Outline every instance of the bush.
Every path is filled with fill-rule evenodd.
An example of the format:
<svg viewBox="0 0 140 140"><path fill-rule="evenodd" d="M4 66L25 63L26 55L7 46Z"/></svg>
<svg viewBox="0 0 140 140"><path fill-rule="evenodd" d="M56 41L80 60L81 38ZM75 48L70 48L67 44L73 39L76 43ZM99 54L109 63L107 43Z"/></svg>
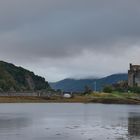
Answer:
<svg viewBox="0 0 140 140"><path fill-rule="evenodd" d="M113 88L110 86L105 86L103 90L103 92L108 93L112 93L113 92Z"/></svg>
<svg viewBox="0 0 140 140"><path fill-rule="evenodd" d="M132 87L127 90L131 91L129 92L140 93L140 87Z"/></svg>
<svg viewBox="0 0 140 140"><path fill-rule="evenodd" d="M92 90L90 86L86 85L85 88L84 94L88 94L92 93Z"/></svg>

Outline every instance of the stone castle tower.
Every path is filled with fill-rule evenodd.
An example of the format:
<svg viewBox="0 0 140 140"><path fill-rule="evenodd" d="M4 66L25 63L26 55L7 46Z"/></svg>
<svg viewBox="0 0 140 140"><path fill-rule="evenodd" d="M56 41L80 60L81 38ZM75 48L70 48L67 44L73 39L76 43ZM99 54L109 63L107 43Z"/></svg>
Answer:
<svg viewBox="0 0 140 140"><path fill-rule="evenodd" d="M133 87L135 86L140 87L140 65L134 65L130 64L130 70L128 70L128 86Z"/></svg>

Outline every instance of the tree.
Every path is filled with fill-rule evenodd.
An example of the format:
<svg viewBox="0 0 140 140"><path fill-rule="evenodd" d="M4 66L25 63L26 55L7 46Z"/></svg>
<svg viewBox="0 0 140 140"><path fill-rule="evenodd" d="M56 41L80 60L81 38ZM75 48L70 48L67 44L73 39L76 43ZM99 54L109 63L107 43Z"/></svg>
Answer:
<svg viewBox="0 0 140 140"><path fill-rule="evenodd" d="M88 85L86 85L85 88L84 94L90 94L92 91L91 87Z"/></svg>
<svg viewBox="0 0 140 140"><path fill-rule="evenodd" d="M108 86L110 85L104 87L103 92L108 93L112 93L113 91L113 90L112 86Z"/></svg>
<svg viewBox="0 0 140 140"><path fill-rule="evenodd" d="M140 93L140 87L134 86L136 87L129 87L128 90L134 93Z"/></svg>

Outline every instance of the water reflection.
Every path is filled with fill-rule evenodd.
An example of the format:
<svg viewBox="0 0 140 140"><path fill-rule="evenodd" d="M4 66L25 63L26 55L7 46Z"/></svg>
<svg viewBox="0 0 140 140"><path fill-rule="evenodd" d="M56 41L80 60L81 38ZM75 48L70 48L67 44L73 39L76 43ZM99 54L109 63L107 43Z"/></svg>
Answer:
<svg viewBox="0 0 140 140"><path fill-rule="evenodd" d="M140 113L129 113L128 122L128 132L130 136L140 136Z"/></svg>
<svg viewBox="0 0 140 140"><path fill-rule="evenodd" d="M140 140L140 110L139 106L117 105L88 104L12 104L14 105L9 104L0 105L0 140L67 140L79 140L77 139L84 140Z"/></svg>
<svg viewBox="0 0 140 140"><path fill-rule="evenodd" d="M14 115L10 114L0 114L0 130L7 130L7 131L11 130L18 129L22 128L27 127L31 124L31 120L27 117L17 114L16 113L16 117L14 113Z"/></svg>

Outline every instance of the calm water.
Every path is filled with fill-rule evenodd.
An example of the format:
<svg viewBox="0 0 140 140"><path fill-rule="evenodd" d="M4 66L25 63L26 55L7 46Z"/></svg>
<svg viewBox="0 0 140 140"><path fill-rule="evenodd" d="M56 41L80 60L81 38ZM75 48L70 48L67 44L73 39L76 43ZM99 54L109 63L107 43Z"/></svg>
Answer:
<svg viewBox="0 0 140 140"><path fill-rule="evenodd" d="M91 104L0 104L0 140L140 140L140 106L130 105L113 105Z"/></svg>

